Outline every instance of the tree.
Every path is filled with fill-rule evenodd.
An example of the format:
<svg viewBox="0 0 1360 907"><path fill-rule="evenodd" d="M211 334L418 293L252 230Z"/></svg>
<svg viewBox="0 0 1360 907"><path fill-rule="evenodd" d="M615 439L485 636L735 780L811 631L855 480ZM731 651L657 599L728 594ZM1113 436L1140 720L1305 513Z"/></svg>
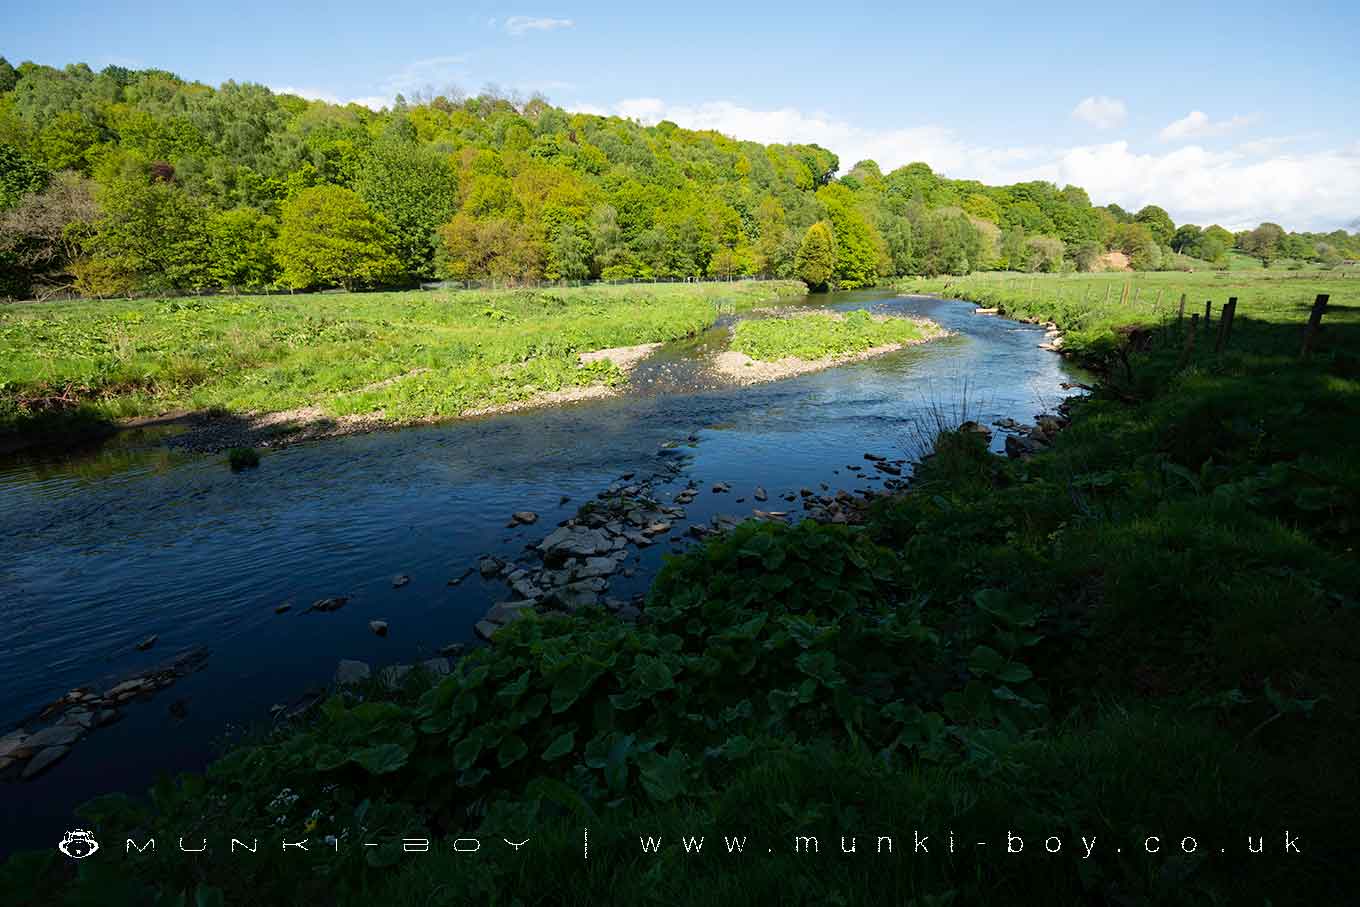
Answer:
<svg viewBox="0 0 1360 907"><path fill-rule="evenodd" d="M18 76L13 66L2 56L0 56L0 93L12 91L15 87L18 80Z"/></svg>
<svg viewBox="0 0 1360 907"><path fill-rule="evenodd" d="M48 172L21 153L12 145L0 141L0 212L15 207L26 194L42 191L48 180Z"/></svg>
<svg viewBox="0 0 1360 907"><path fill-rule="evenodd" d="M72 267L81 259L99 213L91 181L75 173L66 171L56 176L43 191L26 194L13 209L0 214L0 258L7 259L9 275L0 291L13 296L44 295L69 289L76 281Z"/></svg>
<svg viewBox="0 0 1360 907"><path fill-rule="evenodd" d="M819 221L808 228L798 250L795 262L795 269L798 277L814 292L827 289L830 281L835 273L837 258L836 241L830 224L825 221Z"/></svg>
<svg viewBox="0 0 1360 907"><path fill-rule="evenodd" d="M373 211L382 216L389 224L397 255L405 271L412 275L421 276L433 273L435 234L438 227L448 221L458 209L458 176L445 157L415 143L411 141L390 140L379 143L363 159L355 186L356 190Z"/></svg>
<svg viewBox="0 0 1360 907"><path fill-rule="evenodd" d="M1264 266L1268 268L1279 252L1280 245L1285 235L1284 230L1277 224L1267 222L1261 224L1255 229L1246 233L1241 239L1239 244L1242 251L1260 259Z"/></svg>
<svg viewBox="0 0 1360 907"><path fill-rule="evenodd" d="M1177 228L1169 243L1170 247L1177 253L1190 254L1190 249L1197 245L1202 236L1201 228L1193 224L1185 224Z"/></svg>
<svg viewBox="0 0 1360 907"><path fill-rule="evenodd" d="M1061 270L1065 244L1057 237L1042 236L1028 238L1026 250L1027 254L1027 271L1038 272L1052 273Z"/></svg>
<svg viewBox="0 0 1360 907"><path fill-rule="evenodd" d="M358 285L375 285L391 279L403 270L394 252L394 246L386 226L354 191L336 186L317 186L302 191L283 205L281 226L275 246L275 256L281 267L283 284L293 288L340 285L349 291Z"/></svg>
<svg viewBox="0 0 1360 907"><path fill-rule="evenodd" d="M206 207L171 179L155 178L148 163L131 156L102 169L96 197L103 212L90 245L96 258L102 262L101 273L120 273L131 277L137 285L151 290L200 289L210 285Z"/></svg>
<svg viewBox="0 0 1360 907"><path fill-rule="evenodd" d="M276 278L278 267L274 257L275 221L254 208L242 207L213 214L206 225L211 253L208 271L213 283L226 288L256 290L266 287Z"/></svg>
<svg viewBox="0 0 1360 907"><path fill-rule="evenodd" d="M1169 245L1175 233L1175 224L1165 210L1155 205L1148 205L1140 209L1134 218L1135 222L1142 224L1146 227L1158 245Z"/></svg>

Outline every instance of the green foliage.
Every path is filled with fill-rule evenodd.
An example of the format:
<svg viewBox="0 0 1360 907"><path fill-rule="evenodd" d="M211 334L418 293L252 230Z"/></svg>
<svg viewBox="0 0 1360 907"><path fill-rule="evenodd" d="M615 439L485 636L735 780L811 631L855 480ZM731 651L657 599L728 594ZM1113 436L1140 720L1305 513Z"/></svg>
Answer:
<svg viewBox="0 0 1360 907"><path fill-rule="evenodd" d="M259 453L253 448L246 448L236 447L228 450L228 463L232 471L239 471L258 466L260 459Z"/></svg>
<svg viewBox="0 0 1360 907"><path fill-rule="evenodd" d="M812 290L825 289L834 275L838 258L835 237L830 224L820 221L808 228L799 247L794 266L798 277Z"/></svg>
<svg viewBox="0 0 1360 907"><path fill-rule="evenodd" d="M876 317L865 311L854 311L841 316L821 313L782 318L767 318L744 320L735 325L731 348L758 360L773 361L792 356L810 360L856 353L878 346L915 343L939 335L939 329L929 322L897 317Z"/></svg>
<svg viewBox="0 0 1360 907"><path fill-rule="evenodd" d="M350 291L360 285L379 284L394 277L401 270L386 223L375 215L358 195L350 190L334 186L317 186L302 191L284 204L275 255L280 265L282 281L289 287L341 286Z"/></svg>
<svg viewBox="0 0 1360 907"><path fill-rule="evenodd" d="M0 431L23 431L45 418L76 414L102 420L159 413L176 407L264 413L316 405L331 415L376 414L393 422L455 416L475 407L527 401L541 392L623 380L617 369L604 362L582 369L576 359L580 352L674 339L699 332L717 320L717 304L745 307L802 293L801 283L767 281L738 284L631 286L536 292L490 291L323 296L211 297L172 301L158 300L34 304L0 310ZM86 271L83 263L78 275L104 294L117 295L130 288L122 271Z"/></svg>

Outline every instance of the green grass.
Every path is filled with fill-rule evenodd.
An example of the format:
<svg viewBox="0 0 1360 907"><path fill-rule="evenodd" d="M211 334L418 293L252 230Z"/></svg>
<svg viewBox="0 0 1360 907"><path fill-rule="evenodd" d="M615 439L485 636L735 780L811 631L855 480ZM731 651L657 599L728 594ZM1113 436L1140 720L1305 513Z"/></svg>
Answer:
<svg viewBox="0 0 1360 907"><path fill-rule="evenodd" d="M79 876L50 848L0 866L0 884L16 903L227 903L452 904L1262 904L1346 902L1360 882L1353 852L1360 727L1360 459L1360 330L1350 286L1259 277L1220 284L1195 275L1132 275L1140 285L1242 300L1228 350L1201 341L1189 362L1155 297L1115 308L1076 301L1110 277L953 281L948 291L1086 334L1074 348L1104 379L1046 453L1022 462L992 456L976 433L945 431L907 493L879 501L862 526L747 524L665 564L636 627L594 610L515 622L438 684L383 701L336 696L301 726L256 736L199 775L159 783L149 799L106 798L81 810L81 825L120 842L128 829L172 829L186 835L261 828L261 860L163 854L81 864ZM303 833L382 841L381 847L286 861L277 838ZM1313 293L1331 288L1337 305L1311 358L1298 358L1299 325ZM416 834L437 840L432 854L402 854L396 841ZM476 835L485 843L476 860L452 852L451 838ZM818 835L819 854L792 854L794 835ZM748 835L748 853L729 857L722 837ZM702 857L677 846L680 835L707 838ZM663 853L643 856L638 836L661 836ZM284 786L302 798L286 810L270 804ZM930 856L911 851L914 830L931 836ZM1265 835L1266 854L1245 855L1246 836ZM1024 836L1023 854L1003 853L1006 832ZM1281 853L1285 829L1300 839L1302 855ZM893 857L872 853L878 835L894 837ZM1042 851L1050 834L1064 841L1061 858ZM1079 837L1096 838L1094 857L1081 860ZM841 853L841 835L858 837L857 855ZM533 840L517 857L500 839ZM591 860L581 859L583 827L590 828ZM1163 849L1154 857L1142 847L1155 834ZM1199 843L1194 855L1179 852L1185 835ZM967 847L946 852L951 829Z"/></svg>
<svg viewBox="0 0 1360 907"><path fill-rule="evenodd" d="M858 353L877 346L915 343L939 334L939 329L929 323L900 317L875 317L864 311L854 311L841 316L825 313L741 321L735 326L731 349L763 361L777 361L789 356L810 360Z"/></svg>
<svg viewBox="0 0 1360 907"><path fill-rule="evenodd" d="M52 424L114 420L180 409L273 412L314 405L333 415L381 412L392 422L454 416L473 406L502 403L569 386L622 380L608 363L581 369L575 359L583 351L674 339L712 325L719 307L744 308L803 292L794 282L751 282L733 284L630 286L531 291L462 291L90 301L16 305L0 308L0 432L30 430Z"/></svg>

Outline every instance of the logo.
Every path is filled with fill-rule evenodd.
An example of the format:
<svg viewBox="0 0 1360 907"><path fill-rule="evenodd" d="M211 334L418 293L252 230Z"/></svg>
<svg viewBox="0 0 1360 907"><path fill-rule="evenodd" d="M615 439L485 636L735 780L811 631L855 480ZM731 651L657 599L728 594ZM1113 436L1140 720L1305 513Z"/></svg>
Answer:
<svg viewBox="0 0 1360 907"><path fill-rule="evenodd" d="M79 860L93 855L99 848L99 844L94 838L92 832L83 830L75 830L66 832L58 847L61 852L72 859Z"/></svg>

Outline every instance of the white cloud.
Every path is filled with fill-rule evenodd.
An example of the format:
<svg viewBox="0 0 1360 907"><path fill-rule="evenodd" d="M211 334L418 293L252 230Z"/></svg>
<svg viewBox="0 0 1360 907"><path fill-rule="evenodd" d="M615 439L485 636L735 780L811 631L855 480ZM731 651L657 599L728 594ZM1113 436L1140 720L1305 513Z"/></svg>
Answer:
<svg viewBox="0 0 1360 907"><path fill-rule="evenodd" d="M1254 115L1236 115L1226 120L1215 121L1202 111L1196 110L1169 124L1161 130L1160 136L1163 141L1171 141L1190 138L1205 138L1218 136L1251 124L1258 118Z"/></svg>
<svg viewBox="0 0 1360 907"><path fill-rule="evenodd" d="M1360 210L1360 144L1289 155L1279 145L1214 152L1195 145L1157 153L1138 153L1125 141L1067 147L1034 145L1006 146L969 142L949 128L928 125L883 130L861 127L824 113L806 113L791 107L758 111L727 101L672 105L659 98L632 98L610 105L571 104L579 112L628 116L650 125L665 118L691 129L712 129L740 139L768 143L816 143L838 154L843 173L861 159L875 159L885 172L912 161L923 161L947 176L1000 184L1037 179L1084 187L1096 204L1117 203L1132 211L1150 203L1164 206L1177 222L1218 223L1233 230L1270 220L1294 229L1332 229L1351 222Z"/></svg>
<svg viewBox="0 0 1360 907"><path fill-rule="evenodd" d="M328 91L304 87L288 86L270 87L277 94L292 94L307 100L322 101L332 104L343 105L354 103L376 111L392 106L393 101L392 97L376 96L342 97Z"/></svg>
<svg viewBox="0 0 1360 907"><path fill-rule="evenodd" d="M1103 129L1115 127L1123 124L1127 117L1127 109L1123 100L1102 96L1091 96L1079 102L1073 110L1071 116L1097 128Z"/></svg>
<svg viewBox="0 0 1360 907"><path fill-rule="evenodd" d="M514 36L520 36L532 31L549 31L574 27L574 21L570 19L545 17L511 16L505 20L505 28L508 33Z"/></svg>

